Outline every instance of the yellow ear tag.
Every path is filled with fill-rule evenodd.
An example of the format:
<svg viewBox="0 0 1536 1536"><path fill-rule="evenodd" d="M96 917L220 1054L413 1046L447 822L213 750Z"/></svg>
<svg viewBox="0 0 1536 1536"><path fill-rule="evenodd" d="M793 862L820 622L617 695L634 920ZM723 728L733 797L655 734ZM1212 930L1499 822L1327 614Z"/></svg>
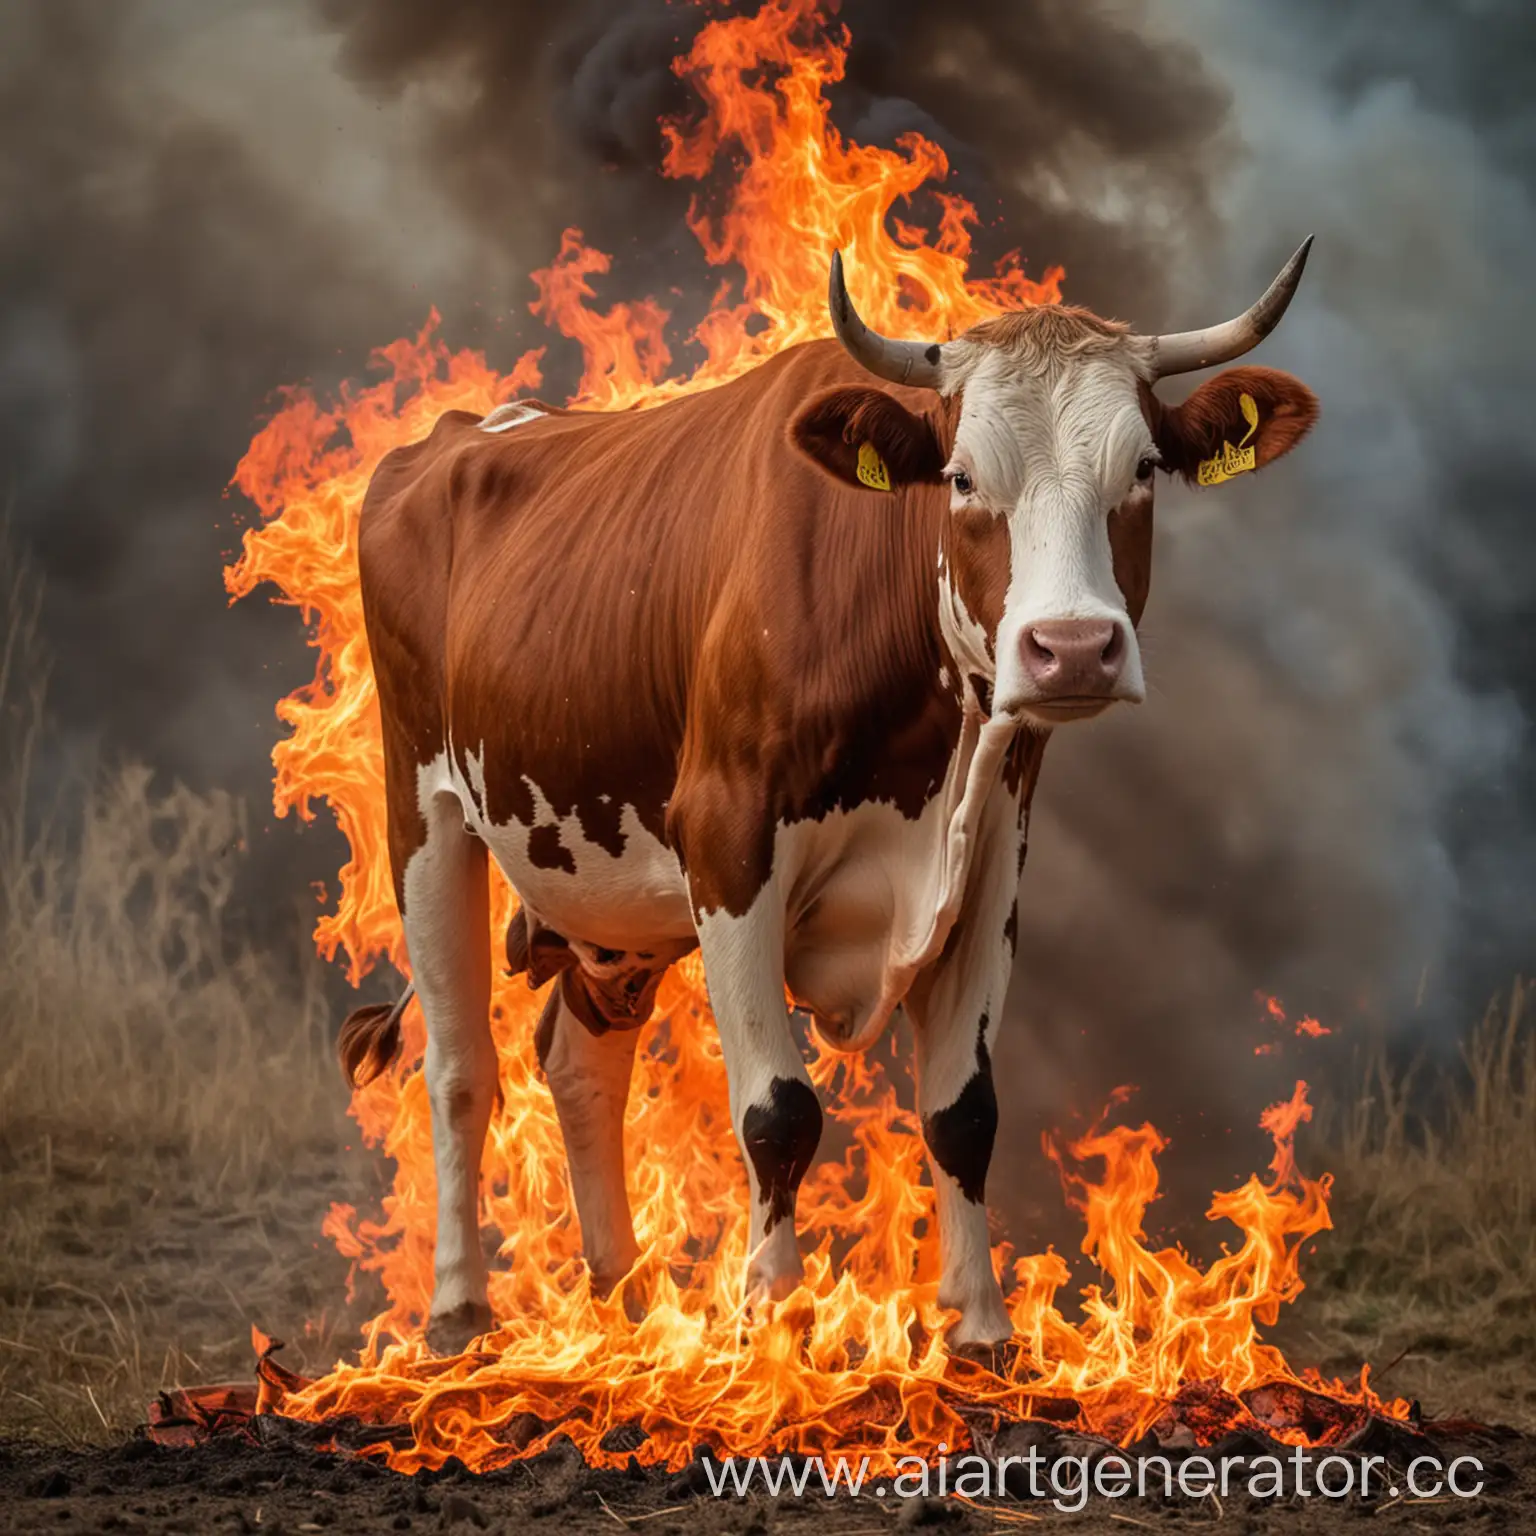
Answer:
<svg viewBox="0 0 1536 1536"><path fill-rule="evenodd" d="M1259 426L1259 412L1254 397L1244 392L1239 398L1240 411L1250 428L1236 447L1224 439L1222 452L1200 463L1198 467L1198 483L1203 486L1216 485L1256 468L1256 448L1248 444Z"/></svg>
<svg viewBox="0 0 1536 1536"><path fill-rule="evenodd" d="M866 441L859 447L856 473L858 480L869 488L888 492L893 490L887 466L872 444Z"/></svg>

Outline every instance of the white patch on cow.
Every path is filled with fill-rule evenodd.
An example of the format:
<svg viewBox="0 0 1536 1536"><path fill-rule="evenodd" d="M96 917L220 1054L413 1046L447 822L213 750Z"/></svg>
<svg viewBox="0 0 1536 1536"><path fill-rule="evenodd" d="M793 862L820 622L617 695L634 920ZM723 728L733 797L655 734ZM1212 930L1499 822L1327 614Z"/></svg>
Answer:
<svg viewBox="0 0 1536 1536"><path fill-rule="evenodd" d="M1029 627L1064 620L1108 620L1122 627L1127 651L1114 697L1138 702L1146 692L1139 649L1114 572L1108 529L1109 514L1134 490L1138 461L1156 452L1139 400L1139 356L1128 346L1116 346L1041 362L1004 347L979 345L962 357L950 386L965 390L950 466L970 476L972 490L954 497L955 507L989 510L1008 521L1012 554L1010 580L995 643L995 709L1016 716L1035 694L1022 664L1021 641Z"/></svg>
<svg viewBox="0 0 1536 1536"><path fill-rule="evenodd" d="M913 957L924 945L941 891L944 830L957 772L953 767L945 786L914 821L888 803L870 802L848 811L836 810L819 821L782 824L776 834L773 884L786 915L782 967L792 996L819 1017L822 1037L837 1050L861 1050L879 1036L910 985Z"/></svg>
<svg viewBox="0 0 1536 1536"><path fill-rule="evenodd" d="M467 816L524 904L546 925L578 946L638 950L660 942L692 937L694 931L684 875L676 854L645 828L632 804L620 807L621 853L615 856L609 849L588 839L577 814L559 815L544 788L523 776L535 810L531 822L514 819L495 824L481 813L487 769L483 748L465 756L466 776L453 769L453 778ZM529 836L535 827L557 827L561 846L570 856L575 871L534 865L528 857Z"/></svg>
<svg viewBox="0 0 1536 1536"><path fill-rule="evenodd" d="M963 673L976 673L989 678L993 675L994 665L985 628L971 613L946 569L940 569L938 612L940 631L949 650Z"/></svg>
<svg viewBox="0 0 1536 1536"><path fill-rule="evenodd" d="M473 758L467 764L467 782L473 796L473 803L468 814L481 814L478 809L486 805L487 799L483 759ZM452 787L457 788L456 782L451 781Z"/></svg>
<svg viewBox="0 0 1536 1536"><path fill-rule="evenodd" d="M513 401L496 407L478 423L478 430L489 433L502 433L541 417L546 413L531 403Z"/></svg>
<svg viewBox="0 0 1536 1536"><path fill-rule="evenodd" d="M976 719L976 739L966 767L963 792L947 822L942 858L940 890L928 936L909 964L912 975L938 958L959 915L978 842L983 812L1001 773L1003 761L1016 733L1004 718L979 719L972 700L967 712L967 732Z"/></svg>

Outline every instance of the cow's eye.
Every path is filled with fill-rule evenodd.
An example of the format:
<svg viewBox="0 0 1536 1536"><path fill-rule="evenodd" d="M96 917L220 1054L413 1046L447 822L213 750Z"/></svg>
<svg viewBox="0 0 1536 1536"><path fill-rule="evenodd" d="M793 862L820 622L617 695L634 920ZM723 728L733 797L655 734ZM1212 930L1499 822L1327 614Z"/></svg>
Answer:
<svg viewBox="0 0 1536 1536"><path fill-rule="evenodd" d="M950 478L952 486L956 492L962 496L969 496L973 490L973 482L969 474L963 470L956 470Z"/></svg>
<svg viewBox="0 0 1536 1536"><path fill-rule="evenodd" d="M1139 482L1146 483L1152 480L1158 463L1152 456L1144 456L1139 460L1136 470L1136 477Z"/></svg>

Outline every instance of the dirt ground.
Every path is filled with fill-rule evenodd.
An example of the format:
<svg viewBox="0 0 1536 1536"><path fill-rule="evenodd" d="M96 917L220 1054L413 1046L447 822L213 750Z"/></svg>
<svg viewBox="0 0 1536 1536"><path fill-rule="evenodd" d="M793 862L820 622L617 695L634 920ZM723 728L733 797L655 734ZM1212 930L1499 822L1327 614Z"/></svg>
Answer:
<svg viewBox="0 0 1536 1536"><path fill-rule="evenodd" d="M1038 1525L1088 1533L1207 1528L1252 1533L1357 1530L1362 1516L1409 1530L1536 1531L1536 1440L1519 1434L1493 1441L1436 1441L1444 1455L1475 1454L1492 1469L1489 1489L1478 1499L1257 1502L1248 1498L1096 1501L1078 1514L1026 1499L972 1507L953 1499L710 1497L699 1472L591 1471L568 1449L480 1478L456 1468L404 1478L363 1460L222 1442L184 1451L153 1445L135 1430L157 1388L171 1383L250 1378L250 1321L312 1316L322 1321L284 1351L296 1368L321 1366L344 1350L368 1300L338 1312L346 1266L316 1234L320 1217L340 1184L362 1198L378 1174L372 1158L337 1145L285 1148L282 1176L252 1178L232 1200L227 1184L187 1178L188 1162L168 1149L70 1150L56 1142L9 1150L0 1160L0 1197L11 1234L0 1258L0 1532L194 1532L611 1531L620 1524L654 1536L814 1531L817 1536L872 1536L913 1526L1011 1532ZM1528 1421L1529 1355L1489 1362L1497 1350L1427 1332L1404 1285L1396 1328L1383 1326L1384 1304L1335 1284L1287 1322L1287 1344L1299 1357L1347 1370L1366 1352L1380 1364L1405 1350L1383 1385L1427 1392L1430 1411Z"/></svg>
<svg viewBox="0 0 1536 1536"><path fill-rule="evenodd" d="M114 1447L70 1451L33 1444L0 1444L0 1531L194 1533L207 1531L360 1533L447 1530L613 1532L615 1525L660 1536L815 1532L815 1536L870 1536L917 1527L943 1528L954 1533L1054 1528L1090 1536L1123 1536L1137 1528L1168 1532L1204 1529L1242 1533L1359 1531L1362 1518L1380 1521L1383 1529L1536 1532L1536 1444L1524 1436L1493 1443L1484 1438L1441 1441L1446 1455L1476 1454L1488 1470L1489 1488L1478 1498L1259 1501L1234 1490L1228 1498L1095 1500L1080 1513L1056 1510L1049 1500L1009 1499L984 1505L948 1498L711 1496L696 1466L675 1475L639 1469L597 1472L584 1468L574 1450L557 1448L532 1461L480 1477L454 1467L404 1478L365 1462L288 1449L270 1450L223 1442L185 1451L161 1448L136 1438Z"/></svg>

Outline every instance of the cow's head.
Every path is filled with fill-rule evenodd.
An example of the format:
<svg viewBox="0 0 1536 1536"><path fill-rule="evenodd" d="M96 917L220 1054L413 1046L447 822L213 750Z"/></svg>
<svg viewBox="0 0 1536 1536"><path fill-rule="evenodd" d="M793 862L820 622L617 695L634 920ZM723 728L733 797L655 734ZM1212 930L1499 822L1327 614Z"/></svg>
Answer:
<svg viewBox="0 0 1536 1536"><path fill-rule="evenodd" d="M1240 317L1202 331L1148 337L1079 309L1045 305L992 319L943 344L894 341L867 329L848 299L839 255L833 261L829 306L839 339L857 362L892 384L936 391L933 406L915 411L888 390L860 386L828 390L802 407L790 428L794 444L834 477L878 491L931 484L950 504L939 552L940 616L947 643L965 673L980 680L992 713L1046 727L1095 715L1116 700L1140 702L1146 687L1136 632L1150 582L1153 482L1159 468L1205 485L1263 466L1292 448L1317 417L1317 399L1298 379L1277 370L1242 366L1214 376L1178 406L1161 403L1151 388L1161 378L1231 361L1250 350L1278 324L1299 282L1311 240L1290 259L1263 297Z"/></svg>

